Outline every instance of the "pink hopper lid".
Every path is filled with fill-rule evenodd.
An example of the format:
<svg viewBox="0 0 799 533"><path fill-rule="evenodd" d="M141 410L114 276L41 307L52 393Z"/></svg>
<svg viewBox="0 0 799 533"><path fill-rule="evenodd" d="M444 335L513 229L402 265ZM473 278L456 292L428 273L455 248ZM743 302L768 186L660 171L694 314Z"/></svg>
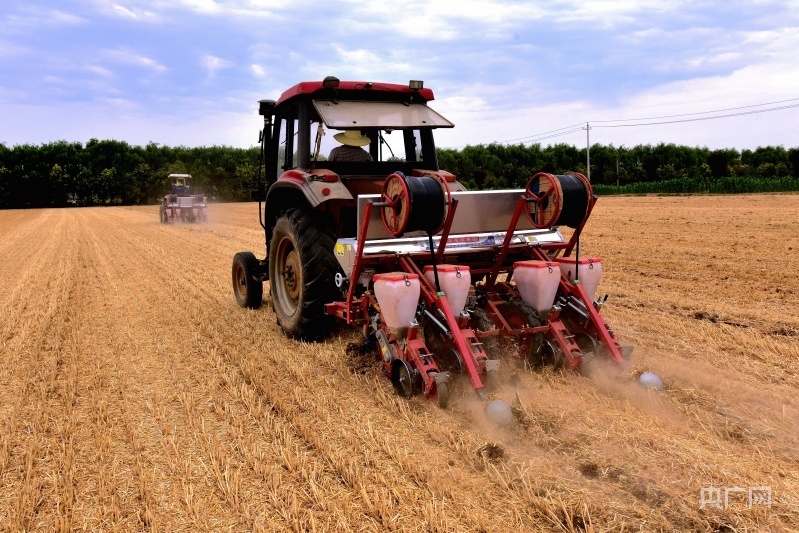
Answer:
<svg viewBox="0 0 799 533"><path fill-rule="evenodd" d="M418 275L411 273L406 274L404 273L383 273L379 274L374 274L373 281L385 280L388 281L404 281L406 278L410 280L418 279Z"/></svg>
<svg viewBox="0 0 799 533"><path fill-rule="evenodd" d="M579 264L601 263L601 258L595 258L580 259ZM558 262L574 264L575 263L575 259L571 257L566 257L562 258L558 258L554 260Z"/></svg>
<svg viewBox="0 0 799 533"><path fill-rule="evenodd" d="M440 272L454 272L458 270L463 271L469 271L469 267L465 266L455 265L443 264L441 265L437 265L437 270ZM424 272L428 272L433 271L433 265L426 265L424 268Z"/></svg>
<svg viewBox="0 0 799 533"><path fill-rule="evenodd" d="M519 268L544 268L556 266L551 262L542 261L536 260L530 260L528 261L523 261L515 262L513 266L514 269Z"/></svg>

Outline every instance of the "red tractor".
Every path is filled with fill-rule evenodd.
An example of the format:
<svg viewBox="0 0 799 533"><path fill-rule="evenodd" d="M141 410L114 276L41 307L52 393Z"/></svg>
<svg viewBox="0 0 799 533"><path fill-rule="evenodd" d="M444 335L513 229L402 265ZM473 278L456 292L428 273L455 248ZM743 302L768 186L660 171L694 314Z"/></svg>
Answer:
<svg viewBox="0 0 799 533"><path fill-rule="evenodd" d="M164 196L159 211L159 215L161 223L167 223L180 221L185 222L203 222L207 220L206 210L207 206L207 198L202 194L190 194L190 187L191 174L170 174L168 178L171 186L170 193Z"/></svg>
<svg viewBox="0 0 799 533"><path fill-rule="evenodd" d="M522 190L469 191L449 172L439 169L433 135L436 128L449 128L454 125L428 106L434 93L415 80L406 85L369 82L348 82L329 77L321 82L302 82L285 91L277 101L261 100L259 109L265 124L260 138L266 185L259 189L260 222L265 232L266 257L259 259L250 251L235 254L231 279L238 304L254 309L262 305L263 282L269 280L272 304L280 327L291 338L314 340L325 337L336 320L359 328L375 343L377 359L401 396L420 394L446 407L452 380L461 375L482 400L496 385L501 363L540 367L553 364L577 372L597 357L622 366L632 349L622 347L599 313L605 298L594 298L601 271L601 259L579 257L579 237L596 201L587 178L579 174L556 175L537 173ZM336 139L351 146L345 159L319 157L325 130L339 130ZM506 422L511 411L506 403L496 399L487 405L496 420ZM567 241L560 232L559 225L575 229Z"/></svg>

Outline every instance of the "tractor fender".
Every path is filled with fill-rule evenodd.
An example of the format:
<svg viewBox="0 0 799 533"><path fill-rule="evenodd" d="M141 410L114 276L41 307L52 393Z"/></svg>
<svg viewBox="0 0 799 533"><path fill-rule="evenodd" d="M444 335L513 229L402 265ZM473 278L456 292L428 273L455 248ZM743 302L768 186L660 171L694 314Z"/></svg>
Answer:
<svg viewBox="0 0 799 533"><path fill-rule="evenodd" d="M266 197L265 208L267 229L273 227L276 220L281 212L295 207L308 206L315 208L325 202L332 200L352 200L353 196L342 182L337 174L327 169L318 169L314 171L306 171L298 169L293 169L283 173L275 183L270 186Z"/></svg>
<svg viewBox="0 0 799 533"><path fill-rule="evenodd" d="M333 200L353 200L352 196L337 174L327 169L319 169L312 171L306 171L298 169L293 169L283 173L277 181L270 189L267 200L269 204L269 196L283 188L295 188L302 192L311 207L315 207L326 201Z"/></svg>

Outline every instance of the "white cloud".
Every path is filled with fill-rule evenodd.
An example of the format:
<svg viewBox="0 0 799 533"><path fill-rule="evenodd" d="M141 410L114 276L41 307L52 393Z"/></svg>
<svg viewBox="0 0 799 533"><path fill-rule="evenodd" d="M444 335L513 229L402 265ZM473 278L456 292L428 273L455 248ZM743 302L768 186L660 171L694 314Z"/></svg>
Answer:
<svg viewBox="0 0 799 533"><path fill-rule="evenodd" d="M106 51L105 55L115 62L117 63L144 67L157 72L163 72L167 70L167 68L156 61L145 56L139 55L131 51L122 49Z"/></svg>
<svg viewBox="0 0 799 533"><path fill-rule="evenodd" d="M179 0L176 3L193 11L208 14L220 14L223 10L223 6L212 0Z"/></svg>
<svg viewBox="0 0 799 533"><path fill-rule="evenodd" d="M211 143L218 137L235 144L240 126L231 121L252 114L258 128L253 101L276 96L298 81L335 75L342 79L400 82L420 78L437 93L433 107L457 124L455 130L441 130L438 144L453 146L514 139L584 121L691 112L799 97L799 0L742 0L690 2L683 0L553 0L544 3L525 0L335 0L324 4L310 0L89 0L71 3L69 12L58 0L1 0L12 5L0 15L1 106L8 110L9 102L50 102L50 114L74 107L76 121L61 124L64 134L92 131L94 136L123 137L129 130L115 131L100 122L110 108L128 109L126 102L140 102L141 107L127 112L133 121L166 126L170 135L154 139L169 144ZM670 139L678 143L736 143L738 147L780 140L768 127L786 122L777 113L749 116L751 126L738 126L739 122L703 122L692 125L591 131L597 142L653 142ZM208 116L220 121L221 135L195 132L183 125ZM40 142L38 135L49 135L23 123L11 133L21 142ZM585 133L542 141L584 144ZM244 127L241 138L249 144L253 133ZM794 142L795 132L786 132L782 142ZM80 108L74 101L93 102Z"/></svg>
<svg viewBox="0 0 799 533"><path fill-rule="evenodd" d="M213 77L220 69L227 68L231 66L230 62L218 57L207 54L201 58L201 62L204 68L206 69L208 76Z"/></svg>
<svg viewBox="0 0 799 533"><path fill-rule="evenodd" d="M26 7L19 13L12 13L4 16L0 21L0 29L5 33L11 33L29 31L33 29L40 30L45 27L51 28L84 24L87 20L76 15L55 9L44 9L37 6Z"/></svg>
<svg viewBox="0 0 799 533"><path fill-rule="evenodd" d="M352 49L340 44L335 44L331 46L335 53L335 58L322 62L307 61L300 70L312 80L331 73L342 79L359 79L379 81L390 81L405 76L418 75L419 70L416 64L399 60L395 57L394 52L380 53L373 50L361 48Z"/></svg>
<svg viewBox="0 0 799 533"><path fill-rule="evenodd" d="M440 98L432 105L456 124L455 130L439 131L437 145L455 147L494 141L503 142L576 125L572 133L540 140L543 145L564 142L584 147L586 135L579 125L588 121L592 123L591 142L620 145L671 143L693 146L752 148L768 145L797 145L794 125L799 119L799 108L698 121L631 127L609 128L598 121L681 115L670 120L701 118L709 115L689 115L708 111L728 109L799 98L799 57L795 52L799 47L799 29L789 29L738 35L742 43L754 42L756 47L741 46L739 52L723 49L715 56L702 49L692 61L697 61L692 77L675 81L668 79L626 94L614 105L605 104L584 92L548 105L531 105L531 98L520 99L515 109L499 109L494 97L502 87L447 87L446 91L435 91ZM716 73L702 72L710 65L740 63L743 56L746 60L738 68ZM518 95L532 94L533 101L538 92L535 88L505 87L510 93ZM716 114L727 115L757 111L776 105L735 110ZM669 122L669 118L644 122ZM515 142L532 142L534 138Z"/></svg>
<svg viewBox="0 0 799 533"><path fill-rule="evenodd" d="M547 10L547 18L562 24L568 24L579 23L609 29L643 20L658 20L670 14L677 14L681 15L690 14L697 7L707 7L685 0L563 0L551 4Z"/></svg>
<svg viewBox="0 0 799 533"><path fill-rule="evenodd" d="M5 57L17 56L26 52L26 48L20 47L19 45L6 41L0 41L0 58Z"/></svg>
<svg viewBox="0 0 799 533"><path fill-rule="evenodd" d="M287 0L271 0L267 3L259 0L230 0L226 1L206 0L179 0L169 6L174 8L178 6L193 12L208 15L246 17L271 17L280 16L281 11L300 6L304 2Z"/></svg>
<svg viewBox="0 0 799 533"><path fill-rule="evenodd" d="M254 75L258 78L262 78L266 77L266 70L261 66L257 64L252 64L250 67Z"/></svg>
<svg viewBox="0 0 799 533"><path fill-rule="evenodd" d="M85 66L85 70L91 73L104 77L112 77L114 73L105 68L93 65Z"/></svg>
<svg viewBox="0 0 799 533"><path fill-rule="evenodd" d="M156 21L160 20L160 16L151 11L136 9L117 4L112 4L111 9L114 14L122 18L140 21Z"/></svg>

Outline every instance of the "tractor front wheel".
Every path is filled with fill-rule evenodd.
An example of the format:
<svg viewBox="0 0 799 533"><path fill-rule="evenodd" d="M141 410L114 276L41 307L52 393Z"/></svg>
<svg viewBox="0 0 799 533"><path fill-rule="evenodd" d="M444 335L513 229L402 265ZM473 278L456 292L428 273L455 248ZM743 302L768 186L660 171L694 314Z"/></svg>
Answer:
<svg viewBox="0 0 799 533"><path fill-rule="evenodd" d="M238 252L234 257L232 268L232 280L234 292L237 302L242 307L252 309L256 309L260 307L262 303L263 289L263 283L260 278L256 276L259 266L259 262L252 252Z"/></svg>
<svg viewBox="0 0 799 533"><path fill-rule="evenodd" d="M340 296L334 280L339 267L334 255L335 235L331 221L323 219L322 215L307 209L297 208L288 211L278 218L274 228L269 250L269 275L272 300L278 323L288 337L309 340L315 340L325 337L329 331L331 320L324 312L324 304L336 301Z"/></svg>

